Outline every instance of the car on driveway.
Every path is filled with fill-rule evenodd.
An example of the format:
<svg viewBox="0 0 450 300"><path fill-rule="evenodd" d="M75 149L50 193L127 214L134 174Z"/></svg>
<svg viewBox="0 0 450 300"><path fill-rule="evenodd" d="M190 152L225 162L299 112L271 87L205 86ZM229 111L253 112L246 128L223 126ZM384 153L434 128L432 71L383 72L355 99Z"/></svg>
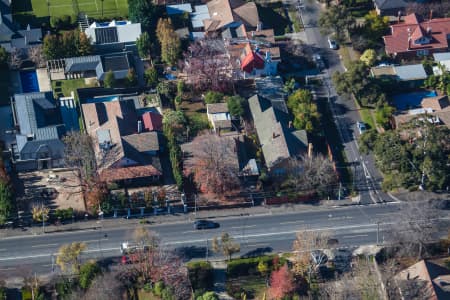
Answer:
<svg viewBox="0 0 450 300"><path fill-rule="evenodd" d="M220 225L217 223L212 221L206 220L198 220L194 222L194 229L200 230L205 229L211 229L218 228Z"/></svg>
<svg viewBox="0 0 450 300"><path fill-rule="evenodd" d="M325 69L325 64L322 58L319 54L313 54L313 56L312 57L314 62L319 70L321 70Z"/></svg>
<svg viewBox="0 0 450 300"><path fill-rule="evenodd" d="M363 134L367 129L366 124L362 122L357 121L359 122L357 122L357 127L360 134Z"/></svg>
<svg viewBox="0 0 450 300"><path fill-rule="evenodd" d="M334 50L338 50L339 48L339 46L335 40L328 38L328 40L329 48Z"/></svg>

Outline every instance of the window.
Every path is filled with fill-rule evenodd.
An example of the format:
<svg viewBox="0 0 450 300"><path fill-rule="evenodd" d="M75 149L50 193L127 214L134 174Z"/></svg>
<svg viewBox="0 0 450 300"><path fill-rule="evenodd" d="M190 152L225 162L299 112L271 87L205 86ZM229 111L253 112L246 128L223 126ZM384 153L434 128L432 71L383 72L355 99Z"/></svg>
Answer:
<svg viewBox="0 0 450 300"><path fill-rule="evenodd" d="M417 56L427 56L429 53L430 52L426 49L422 50L418 50L417 52Z"/></svg>

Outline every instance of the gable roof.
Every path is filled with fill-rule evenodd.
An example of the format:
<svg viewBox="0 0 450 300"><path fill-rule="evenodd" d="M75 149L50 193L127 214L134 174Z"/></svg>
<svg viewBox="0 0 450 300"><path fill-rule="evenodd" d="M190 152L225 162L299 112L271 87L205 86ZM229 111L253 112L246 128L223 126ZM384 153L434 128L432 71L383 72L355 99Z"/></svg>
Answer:
<svg viewBox="0 0 450 300"><path fill-rule="evenodd" d="M257 51L253 51L251 48L250 44L248 43L244 49L244 57L241 61L241 69L246 72L250 73L255 69L262 69L264 68L265 60L263 56Z"/></svg>
<svg viewBox="0 0 450 300"><path fill-rule="evenodd" d="M420 281L424 282L424 286L422 288L420 296L427 300L442 300L450 298L450 290L448 287L450 284L450 270L427 260L422 260L397 274L396 279L400 281L409 281L411 280L416 282ZM404 297L408 298L407 291L401 291Z"/></svg>
<svg viewBox="0 0 450 300"><path fill-rule="evenodd" d="M227 103L215 103L213 104L207 104L207 114L224 113L230 112L229 111Z"/></svg>
<svg viewBox="0 0 450 300"><path fill-rule="evenodd" d="M288 114L288 111L285 100L287 96L283 89L284 84L282 78L279 76L268 76L261 78L256 78L255 83L257 94L261 96L266 99L269 99L275 108Z"/></svg>
<svg viewBox="0 0 450 300"><path fill-rule="evenodd" d="M288 114L273 107L270 101L258 95L254 95L248 100L254 123L266 163L269 169L276 165L279 162L290 157L296 156L305 151L307 147L307 142L305 145L303 138L304 134L299 132L294 134L295 130L290 127L290 118Z"/></svg>
<svg viewBox="0 0 450 300"><path fill-rule="evenodd" d="M66 73L73 72L83 72L95 70L99 63L101 63L101 57L98 55L94 55L92 56L85 56L66 58L65 61L65 71Z"/></svg>
<svg viewBox="0 0 450 300"><path fill-rule="evenodd" d="M403 81L414 80L419 80L426 79L427 75L424 68L422 64L415 64L413 65L395 66L395 72L399 80Z"/></svg>
<svg viewBox="0 0 450 300"><path fill-rule="evenodd" d="M209 19L204 19L203 22L205 31L215 31L236 22L241 23L249 27L257 27L259 22L259 16L255 2L245 2L241 0L212 0L207 3L209 14Z"/></svg>
<svg viewBox="0 0 450 300"><path fill-rule="evenodd" d="M398 8L404 8L408 5L407 4L404 0L374 0L374 3L377 8L381 10L395 9Z"/></svg>
<svg viewBox="0 0 450 300"><path fill-rule="evenodd" d="M163 174L152 165L144 165L142 166L133 166L118 168L111 168L105 169L100 172L100 177L102 181L108 182L112 182L124 180L131 179L143 178L153 176L160 176Z"/></svg>
<svg viewBox="0 0 450 300"><path fill-rule="evenodd" d="M391 54L406 53L411 51L436 49L443 50L448 48L447 35L450 34L450 18L439 18L423 21L414 13L405 17L404 23L402 23L391 25L391 34L383 37L385 44L385 50L387 54ZM420 43L416 43L417 39L419 39L424 36L428 42Z"/></svg>
<svg viewBox="0 0 450 300"><path fill-rule="evenodd" d="M150 131L162 131L163 127L163 123L162 122L163 118L161 114L153 112L145 112L142 116L142 120L144 125L144 129Z"/></svg>
<svg viewBox="0 0 450 300"><path fill-rule="evenodd" d="M450 60L450 52L446 52L442 53L433 53L434 60L438 62Z"/></svg>

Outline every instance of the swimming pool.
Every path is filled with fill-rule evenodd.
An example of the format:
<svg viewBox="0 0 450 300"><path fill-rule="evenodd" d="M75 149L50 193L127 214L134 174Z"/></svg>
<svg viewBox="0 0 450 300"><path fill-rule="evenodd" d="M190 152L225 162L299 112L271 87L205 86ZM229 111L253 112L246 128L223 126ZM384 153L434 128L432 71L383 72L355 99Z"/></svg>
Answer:
<svg viewBox="0 0 450 300"><path fill-rule="evenodd" d="M85 99L84 103L98 103L105 102L118 101L119 99L120 98L116 95L112 95L114 96L107 96L97 97Z"/></svg>
<svg viewBox="0 0 450 300"><path fill-rule="evenodd" d="M419 91L421 92L416 92L404 94L401 94L393 96L394 102L395 107L399 110L404 110L412 108L417 108L421 106L421 102L423 98L437 96L437 93L434 91Z"/></svg>
<svg viewBox="0 0 450 300"><path fill-rule="evenodd" d="M30 70L26 71L20 71L19 73L22 86L22 92L24 93L35 92L39 92L39 85L37 77L37 74L35 70Z"/></svg>

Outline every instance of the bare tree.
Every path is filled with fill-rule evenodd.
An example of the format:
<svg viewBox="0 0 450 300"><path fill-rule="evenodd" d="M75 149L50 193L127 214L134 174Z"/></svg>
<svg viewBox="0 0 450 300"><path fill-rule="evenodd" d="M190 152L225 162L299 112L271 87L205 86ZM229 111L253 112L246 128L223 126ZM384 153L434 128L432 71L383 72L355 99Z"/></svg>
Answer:
<svg viewBox="0 0 450 300"><path fill-rule="evenodd" d="M9 65L11 69L16 70L20 68L23 62L24 58L24 53L22 49L17 48L13 48L11 52L10 51L9 61Z"/></svg>
<svg viewBox="0 0 450 300"><path fill-rule="evenodd" d="M323 250L329 248L328 244L331 234L329 231L316 231L304 229L297 232L296 237L293 243L293 250L295 255L294 260L294 267L293 269L296 274L302 276L307 275L309 279L312 274L318 270L320 266L326 263L327 257Z"/></svg>
<svg viewBox="0 0 450 300"><path fill-rule="evenodd" d="M71 274L75 274L79 272L80 262L80 258L81 252L85 251L87 247L85 243L79 242L75 242L63 245L59 248L58 255L56 260L56 264L60 266L61 270L64 272L68 272Z"/></svg>
<svg viewBox="0 0 450 300"><path fill-rule="evenodd" d="M94 177L96 173L97 169L97 165L94 151L94 147L92 139L88 134L79 132L69 132L63 139L65 146L65 163L67 167L71 168L76 171L77 175L82 183L88 181Z"/></svg>
<svg viewBox="0 0 450 300"><path fill-rule="evenodd" d="M296 190L314 190L322 196L330 195L336 187L338 183L338 177L332 161L321 155L314 155L312 156L304 156L300 158L292 158L289 163L287 183Z"/></svg>
<svg viewBox="0 0 450 300"><path fill-rule="evenodd" d="M89 289L85 291L80 290L75 292L71 295L70 299L99 300L123 300L128 299L126 288L122 283L118 277L116 272L112 271L109 271L95 277Z"/></svg>
<svg viewBox="0 0 450 300"><path fill-rule="evenodd" d="M428 244L436 240L436 233L438 232L439 218L440 215L439 210L436 209L432 203L424 201L411 201L402 206L401 212L395 216L394 224L390 227L388 232L391 241L395 242L399 246L398 249L397 255L402 256L414 256L415 251L417 260L421 259L426 253Z"/></svg>
<svg viewBox="0 0 450 300"><path fill-rule="evenodd" d="M194 179L203 192L212 193L219 195L223 195L239 187L239 178L238 180L239 165L236 150L237 146L236 141L233 137L218 136L210 133L206 133L196 137L191 144L191 158L185 162L185 169L194 171Z"/></svg>
<svg viewBox="0 0 450 300"><path fill-rule="evenodd" d="M238 253L240 250L240 244L234 241L234 240L229 234L225 232L219 237L221 238L214 237L212 243L212 248L214 252L220 252L230 260L231 260L231 258L234 253Z"/></svg>
<svg viewBox="0 0 450 300"><path fill-rule="evenodd" d="M232 66L229 57L226 53L223 42L219 39L205 39L193 43L189 46L188 50L184 55L184 62L182 68L186 74L188 83L192 84L195 89L200 90L210 90L223 91L228 89L231 87L232 77Z"/></svg>
<svg viewBox="0 0 450 300"><path fill-rule="evenodd" d="M46 61L42 50L42 46L41 45L37 45L37 46L30 47L28 50L28 57L36 66L40 68L45 67L46 63Z"/></svg>

